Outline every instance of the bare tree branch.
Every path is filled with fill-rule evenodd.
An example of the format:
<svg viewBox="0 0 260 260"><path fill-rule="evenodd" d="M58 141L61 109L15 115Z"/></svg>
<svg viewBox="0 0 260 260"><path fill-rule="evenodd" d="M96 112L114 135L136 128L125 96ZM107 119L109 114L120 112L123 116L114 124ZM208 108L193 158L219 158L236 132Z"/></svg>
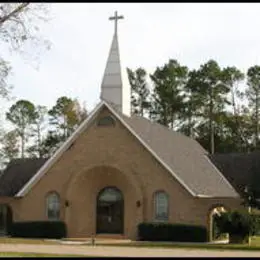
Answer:
<svg viewBox="0 0 260 260"><path fill-rule="evenodd" d="M23 3L17 7L12 11L6 15L2 17L0 17L0 26L2 26L4 22L8 21L8 20L16 15L21 12L30 4L28 3Z"/></svg>

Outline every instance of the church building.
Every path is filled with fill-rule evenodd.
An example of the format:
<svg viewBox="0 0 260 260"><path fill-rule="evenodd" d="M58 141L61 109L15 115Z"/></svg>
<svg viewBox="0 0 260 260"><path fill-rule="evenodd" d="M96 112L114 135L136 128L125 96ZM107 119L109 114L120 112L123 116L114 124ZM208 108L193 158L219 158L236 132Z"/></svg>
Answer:
<svg viewBox="0 0 260 260"><path fill-rule="evenodd" d="M242 207L240 195L222 173L213 163L207 151L196 141L180 133L171 130L166 127L142 117L130 115L130 86L123 74L126 74L126 68L122 68L120 59L117 28L117 21L123 16L118 16L117 11L112 19L115 23L115 29L100 90L101 90L100 101L87 118L50 159L22 159L12 162L7 168L0 178L0 231L4 234L7 208L11 209L13 221L60 220L65 221L69 238L82 238L89 237L93 234L99 236L110 234L133 240L137 239L137 227L139 223L148 222L182 223L196 225L202 225L211 230L210 217L213 209L220 206L229 209L238 209Z"/></svg>

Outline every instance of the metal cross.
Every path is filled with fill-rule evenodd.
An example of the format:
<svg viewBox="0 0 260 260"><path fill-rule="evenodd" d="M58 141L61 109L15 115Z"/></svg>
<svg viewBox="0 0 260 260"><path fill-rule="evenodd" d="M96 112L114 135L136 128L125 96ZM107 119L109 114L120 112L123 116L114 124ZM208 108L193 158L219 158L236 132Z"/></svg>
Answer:
<svg viewBox="0 0 260 260"><path fill-rule="evenodd" d="M117 24L119 19L124 19L124 17L123 16L119 16L118 17L117 12L116 10L114 16L110 17L109 16L109 20L115 20L115 36L117 33Z"/></svg>

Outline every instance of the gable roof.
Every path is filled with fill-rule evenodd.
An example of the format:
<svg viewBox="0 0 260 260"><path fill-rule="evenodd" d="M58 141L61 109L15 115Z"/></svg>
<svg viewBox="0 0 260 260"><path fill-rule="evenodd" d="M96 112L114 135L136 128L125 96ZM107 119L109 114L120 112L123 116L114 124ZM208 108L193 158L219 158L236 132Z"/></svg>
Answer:
<svg viewBox="0 0 260 260"><path fill-rule="evenodd" d="M168 128L157 123L154 123L144 118L135 116L131 118L124 117L124 119L145 142L158 156L164 163L168 165L172 172L174 172L190 190L192 190L195 196L203 197L234 197L238 196L232 186L220 172L211 162L208 158L208 153L198 142L182 134L169 129Z"/></svg>
<svg viewBox="0 0 260 260"><path fill-rule="evenodd" d="M211 160L218 168L232 185L236 190L236 191L242 195L246 186L258 191L256 196L260 197L260 188L257 187L260 179L260 151L253 151L255 152L245 153L218 154L210 155Z"/></svg>
<svg viewBox="0 0 260 260"><path fill-rule="evenodd" d="M26 158L22 159L16 159L11 161L3 172L0 178L0 196L14 196L36 173L40 168L47 160L48 159L38 158Z"/></svg>
<svg viewBox="0 0 260 260"><path fill-rule="evenodd" d="M116 110L113 106L102 100L88 117L72 135L39 170L15 196L24 196L30 189L47 171L60 157L80 134L84 131L104 106L108 108L113 115L117 117L120 122L130 131L151 154L158 160L191 195L201 197L240 197L231 185L212 163L207 157L207 153L196 141L181 134L173 131L157 123L150 122L149 120L139 117L128 117Z"/></svg>

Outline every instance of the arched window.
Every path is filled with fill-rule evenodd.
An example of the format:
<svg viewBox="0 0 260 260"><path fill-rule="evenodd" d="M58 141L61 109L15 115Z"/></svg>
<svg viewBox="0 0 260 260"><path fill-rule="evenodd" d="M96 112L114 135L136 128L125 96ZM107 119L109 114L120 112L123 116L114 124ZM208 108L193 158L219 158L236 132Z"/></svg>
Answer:
<svg viewBox="0 0 260 260"><path fill-rule="evenodd" d="M162 191L156 191L154 195L154 206L155 220L163 221L167 221L169 216L169 208L168 195L166 192Z"/></svg>
<svg viewBox="0 0 260 260"><path fill-rule="evenodd" d="M115 125L115 121L113 117L111 116L105 116L101 118L100 118L97 123L97 126L113 126Z"/></svg>
<svg viewBox="0 0 260 260"><path fill-rule="evenodd" d="M47 215L48 220L59 220L60 214L60 200L59 196L56 192L52 192L48 194L47 197L46 201Z"/></svg>

